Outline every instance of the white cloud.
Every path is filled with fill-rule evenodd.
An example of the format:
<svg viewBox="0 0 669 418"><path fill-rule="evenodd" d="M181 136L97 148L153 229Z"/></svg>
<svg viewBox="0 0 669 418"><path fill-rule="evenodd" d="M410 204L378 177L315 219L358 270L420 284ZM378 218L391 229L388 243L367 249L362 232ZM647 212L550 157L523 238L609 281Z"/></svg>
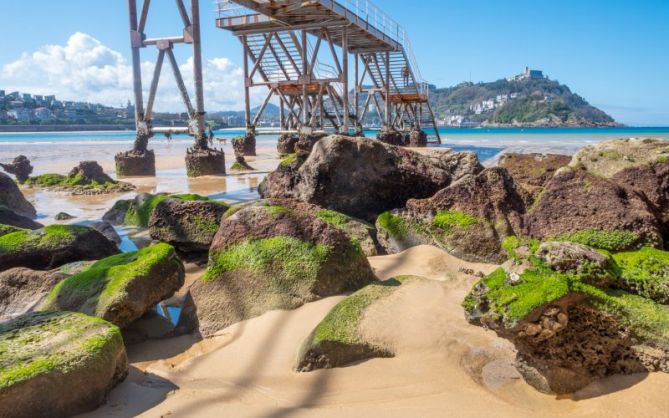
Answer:
<svg viewBox="0 0 669 418"><path fill-rule="evenodd" d="M65 45L47 45L32 53L25 53L17 60L3 66L0 72L0 84L5 90L26 92L36 94L55 94L59 99L91 102L117 106L132 98L132 71L130 62L119 52L108 47L92 36L78 31L70 37ZM204 61L203 70L206 109L210 111L243 109L244 102L242 70L227 58L221 57ZM185 109L175 84L169 62L165 58L155 106L155 111L184 111ZM143 83L146 99L155 64L156 50L150 47L143 49L143 58L151 57L151 61L142 61ZM179 66L193 102L192 79L192 57ZM254 94L254 104L260 101L261 97L265 92L259 91Z"/></svg>

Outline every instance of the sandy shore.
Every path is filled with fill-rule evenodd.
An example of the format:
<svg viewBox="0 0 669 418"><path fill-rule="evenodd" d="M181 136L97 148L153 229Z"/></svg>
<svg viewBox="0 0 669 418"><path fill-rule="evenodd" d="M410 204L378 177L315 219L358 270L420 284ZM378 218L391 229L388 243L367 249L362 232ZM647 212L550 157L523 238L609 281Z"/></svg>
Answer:
<svg viewBox="0 0 669 418"><path fill-rule="evenodd" d="M350 367L301 374L293 371L296 354L303 340L313 328L342 297L334 297L315 302L293 311L275 311L230 327L213 339L198 341L189 336L144 343L128 347L132 368L131 376L111 393L108 404L86 416L93 417L165 416L234 417L448 417L574 417L665 417L669 406L666 390L669 386L669 376L660 374L614 377L592 385L571 397L562 399L540 394L523 382L512 367L513 347L493 333L466 323L460 303L466 292L476 278L458 272L462 268L486 272L495 266L465 263L433 247L421 246L397 255L370 258L377 273L383 279L406 273L420 274L432 280L402 290L368 312L361 326L364 331L382 335L392 344L397 354L395 358L370 360Z"/></svg>

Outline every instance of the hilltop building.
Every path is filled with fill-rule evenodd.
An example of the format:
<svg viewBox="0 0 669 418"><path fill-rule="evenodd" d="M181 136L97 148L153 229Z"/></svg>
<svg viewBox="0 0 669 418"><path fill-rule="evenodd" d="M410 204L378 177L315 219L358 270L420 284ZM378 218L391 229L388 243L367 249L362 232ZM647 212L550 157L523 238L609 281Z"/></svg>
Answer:
<svg viewBox="0 0 669 418"><path fill-rule="evenodd" d="M513 77L507 80L512 81L521 81L529 79L542 79L546 78L543 74L543 70L533 70L528 67L526 67L524 72Z"/></svg>

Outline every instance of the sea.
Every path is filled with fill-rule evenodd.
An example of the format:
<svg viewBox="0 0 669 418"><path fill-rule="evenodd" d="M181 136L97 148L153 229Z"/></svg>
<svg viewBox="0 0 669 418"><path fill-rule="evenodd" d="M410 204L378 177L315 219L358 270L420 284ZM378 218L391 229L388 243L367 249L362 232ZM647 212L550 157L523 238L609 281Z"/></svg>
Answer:
<svg viewBox="0 0 669 418"><path fill-rule="evenodd" d="M608 139L623 138L659 138L669 140L669 127L623 127L619 128L477 128L473 129L447 128L439 129L442 142L441 147L447 147L459 151L474 151L481 161L493 161L500 152L550 152L571 154L581 147ZM111 154L131 147L135 135L134 131L106 131L102 132L56 132L34 133L0 133L0 163L20 154L39 159L72 158L72 153L93 156L98 153ZM192 143L192 139L185 135L174 135L170 142L161 135L156 135L151 141L156 146L187 147ZM244 130L221 130L214 133L219 141L214 143L223 146L223 140L244 134ZM259 136L257 144L270 146L276 143L278 135ZM371 137L376 135L376 131L366 131L365 135Z"/></svg>

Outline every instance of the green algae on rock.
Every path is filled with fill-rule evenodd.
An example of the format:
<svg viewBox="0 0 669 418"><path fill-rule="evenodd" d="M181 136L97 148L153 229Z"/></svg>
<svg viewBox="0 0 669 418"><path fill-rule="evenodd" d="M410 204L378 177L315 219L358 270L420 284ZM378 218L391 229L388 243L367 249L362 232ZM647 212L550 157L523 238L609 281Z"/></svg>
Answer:
<svg viewBox="0 0 669 418"><path fill-rule="evenodd" d="M210 249L208 269L203 279L195 282L191 288L191 294L197 308L200 332L206 337L233 323L256 316L273 309L294 309L305 303L329 296L359 289L375 278L370 266L361 249L344 232L315 216L321 208L301 202L273 199L244 206L232 214L223 218L218 232Z"/></svg>
<svg viewBox="0 0 669 418"><path fill-rule="evenodd" d="M518 369L530 384L544 392L567 393L580 389L592 381L612 374L651 371L669 372L669 308L643 296L661 289L663 264L667 257L667 253L654 249L643 249L635 252L614 254L612 258L617 263L608 271L613 277L607 281L598 280L591 269L555 271L537 257L530 255L531 267L515 277L500 268L477 283L463 302L467 319L472 323L493 329L502 337L510 339L518 350ZM647 265L635 263L640 259L654 257ZM625 288L640 294L628 293ZM660 274L652 281L653 274Z"/></svg>
<svg viewBox="0 0 669 418"><path fill-rule="evenodd" d="M76 167L72 169L68 175L49 173L28 178L24 183L26 186L60 190L65 191L70 191L74 194L98 194L127 192L136 189L132 184L117 181L106 175L100 166L94 161L83 161Z"/></svg>
<svg viewBox="0 0 669 418"><path fill-rule="evenodd" d="M379 255L377 244L375 239L376 233L374 226L362 220L350 217L344 214L327 209L322 209L315 215L320 219L331 225L332 225L346 233L350 237L353 242L358 244L365 255L369 257Z"/></svg>
<svg viewBox="0 0 669 418"><path fill-rule="evenodd" d="M296 367L298 371L305 372L325 368L340 367L358 361L378 357L393 357L392 351L381 343L368 340L359 334L359 327L366 311L371 305L395 292L403 285L415 279L411 276L402 276L384 281L376 281L359 290L338 303L316 327L312 333L308 336L299 353Z"/></svg>
<svg viewBox="0 0 669 418"><path fill-rule="evenodd" d="M117 246L97 231L86 226L74 225L50 225L40 229L31 231L27 230L21 230L0 236L0 271L12 267L28 267L36 269L50 269L73 261L90 260L98 259L118 253Z"/></svg>
<svg viewBox="0 0 669 418"><path fill-rule="evenodd" d="M157 303L169 297L184 284L184 267L170 245L161 243L133 252L123 253L100 260L85 270L60 282L49 294L40 309L56 311L75 311L102 318L122 328L137 320Z"/></svg>
<svg viewBox="0 0 669 418"><path fill-rule="evenodd" d="M64 312L49 312L28 314L0 324L0 405L11 406L13 413L2 416L23 417L35 417L39 416L62 417L78 414L94 409L104 402L107 393L127 375L127 358L121 334L117 327L103 320L78 313Z"/></svg>

